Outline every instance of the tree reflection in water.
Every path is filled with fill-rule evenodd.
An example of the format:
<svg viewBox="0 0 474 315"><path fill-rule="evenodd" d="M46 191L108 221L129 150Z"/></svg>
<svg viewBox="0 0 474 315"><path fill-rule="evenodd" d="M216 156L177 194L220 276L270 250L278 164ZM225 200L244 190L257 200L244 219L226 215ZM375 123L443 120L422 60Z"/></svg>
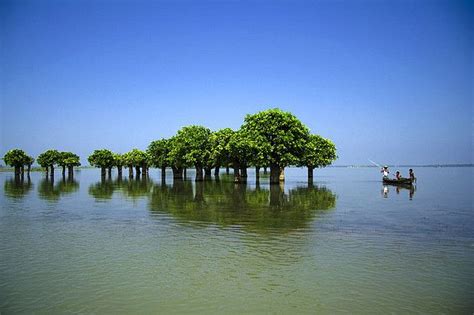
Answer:
<svg viewBox="0 0 474 315"><path fill-rule="evenodd" d="M56 181L50 177L45 177L39 182L38 189L38 194L40 198L45 200L52 201L57 201L62 195L66 195L75 192L79 189L79 183L72 178L64 178L64 177L60 180Z"/></svg>
<svg viewBox="0 0 474 315"><path fill-rule="evenodd" d="M175 181L172 186L155 185L150 196L150 210L167 213L183 222L200 224L205 223L226 226L238 225L253 231L262 232L274 229L289 231L306 227L319 212L334 208L336 203L336 197L330 190L323 187L312 186L306 187L295 187L286 194L281 186L273 185L268 188L255 187L251 188L245 185L225 182L200 182L194 183L187 181Z"/></svg>
<svg viewBox="0 0 474 315"><path fill-rule="evenodd" d="M29 176L25 181L24 177L20 177L16 176L18 177L7 178L4 183L4 192L5 196L12 198L22 198L28 194L31 190L33 188L33 184L32 184Z"/></svg>
<svg viewBox="0 0 474 315"><path fill-rule="evenodd" d="M130 179L123 179L119 178L114 180L109 179L105 179L105 178L98 182L89 186L89 194L93 197L98 201L105 201L111 199L114 193L117 192L128 198L135 200L145 197L149 194L153 186L153 181L147 177L142 178Z"/></svg>

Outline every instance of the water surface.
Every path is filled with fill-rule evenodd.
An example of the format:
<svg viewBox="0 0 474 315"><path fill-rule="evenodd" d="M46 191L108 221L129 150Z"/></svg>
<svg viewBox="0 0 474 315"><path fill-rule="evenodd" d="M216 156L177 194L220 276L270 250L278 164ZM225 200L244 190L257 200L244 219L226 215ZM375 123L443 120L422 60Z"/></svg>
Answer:
<svg viewBox="0 0 474 315"><path fill-rule="evenodd" d="M307 185L305 169L288 169L285 187L269 186L265 175L257 185L251 171L248 185L234 185L224 173L219 180L195 184L192 180L174 183L169 175L163 184L159 171L152 170L149 180L112 179L101 181L98 169L76 171L74 180L63 179L58 172L54 182L45 179L42 173L34 173L22 182L15 181L10 173L0 173L0 302L0 313L60 313L71 312L94 313L287 313L343 312L360 313L411 312L434 313L472 313L474 290L473 168L415 168L418 179L416 189L383 187L376 168L329 168L315 171L315 185Z"/></svg>

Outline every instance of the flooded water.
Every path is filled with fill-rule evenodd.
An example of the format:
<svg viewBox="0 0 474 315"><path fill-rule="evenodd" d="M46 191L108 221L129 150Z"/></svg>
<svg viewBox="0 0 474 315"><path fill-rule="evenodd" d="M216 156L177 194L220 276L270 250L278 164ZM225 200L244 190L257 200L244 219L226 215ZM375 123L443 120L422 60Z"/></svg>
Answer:
<svg viewBox="0 0 474 315"><path fill-rule="evenodd" d="M473 168L415 168L418 181L415 188L383 186L377 168L330 168L315 171L315 184L308 187L305 169L287 169L285 187L268 186L268 177L263 176L257 186L252 171L247 185L234 185L224 173L219 180L195 184L192 180L174 183L170 175L162 182L159 170L152 170L149 180L100 180L99 170L78 170L73 180L63 180L58 172L54 182L45 179L42 173L32 173L30 179L18 184L9 173L0 173L0 313L204 313L279 313L284 314L348 312L353 313L472 313L474 309L474 259ZM188 179L193 178L193 172L188 170Z"/></svg>

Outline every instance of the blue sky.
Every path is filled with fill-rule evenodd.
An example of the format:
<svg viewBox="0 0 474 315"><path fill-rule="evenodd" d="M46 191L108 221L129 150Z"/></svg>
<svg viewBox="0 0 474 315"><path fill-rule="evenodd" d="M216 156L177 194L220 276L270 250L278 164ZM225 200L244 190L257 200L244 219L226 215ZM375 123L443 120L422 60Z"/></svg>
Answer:
<svg viewBox="0 0 474 315"><path fill-rule="evenodd" d="M294 113L315 133L331 139L337 144L339 159L335 164L367 164L369 159L389 164L473 163L473 28L474 6L468 1L109 1L4 1L0 2L1 44L1 72L0 154L18 146L34 156L49 148L77 152L84 162L93 149L108 148L123 153L135 147L145 149L152 140L171 136L182 126L193 124L205 125L214 130L226 127L239 128L246 114L275 107Z"/></svg>

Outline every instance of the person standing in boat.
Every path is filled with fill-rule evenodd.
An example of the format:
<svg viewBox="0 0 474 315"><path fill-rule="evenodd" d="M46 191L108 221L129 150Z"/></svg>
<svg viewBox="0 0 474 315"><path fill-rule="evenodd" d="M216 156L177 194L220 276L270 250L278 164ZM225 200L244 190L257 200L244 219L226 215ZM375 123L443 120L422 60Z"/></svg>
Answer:
<svg viewBox="0 0 474 315"><path fill-rule="evenodd" d="M384 179L388 179L389 172L388 167L389 166L385 166L381 169L381 173L383 173L383 177Z"/></svg>
<svg viewBox="0 0 474 315"><path fill-rule="evenodd" d="M413 181L411 182L416 182L416 178L414 174L413 169L410 168L409 171L409 178Z"/></svg>

